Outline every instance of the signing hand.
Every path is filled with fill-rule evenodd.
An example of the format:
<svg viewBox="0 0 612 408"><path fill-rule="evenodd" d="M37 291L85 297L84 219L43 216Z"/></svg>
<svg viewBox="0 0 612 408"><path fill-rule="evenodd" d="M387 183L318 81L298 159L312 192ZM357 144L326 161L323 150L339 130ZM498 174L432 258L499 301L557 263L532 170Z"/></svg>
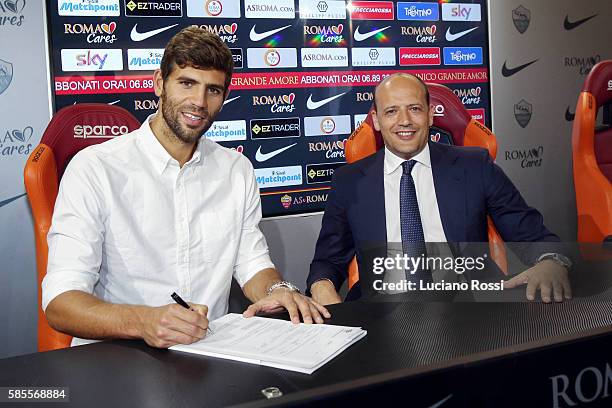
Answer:
<svg viewBox="0 0 612 408"><path fill-rule="evenodd" d="M541 293L541 298L544 303L551 303L551 292L556 302L562 302L564 298L570 300L572 296L567 269L563 266L552 260L547 259L539 262L531 268L504 282L504 289L510 289L527 283L526 294L527 299L531 301L536 299L536 291L539 289Z"/></svg>
<svg viewBox="0 0 612 408"><path fill-rule="evenodd" d="M326 308L313 300L297 292L284 288L277 288L269 295L248 307L243 314L244 317L251 317L258 313L276 313L285 309L288 311L291 321L296 324L300 322L300 313L304 323L308 324L324 322L322 317L329 318L332 316Z"/></svg>
<svg viewBox="0 0 612 408"><path fill-rule="evenodd" d="M142 309L141 318L141 326L140 330L141 336L148 345L159 348L167 348L176 344L191 344L205 337L208 326L208 320L207 318L208 306L190 303L191 311L177 304L171 304L159 307L146 307Z"/></svg>

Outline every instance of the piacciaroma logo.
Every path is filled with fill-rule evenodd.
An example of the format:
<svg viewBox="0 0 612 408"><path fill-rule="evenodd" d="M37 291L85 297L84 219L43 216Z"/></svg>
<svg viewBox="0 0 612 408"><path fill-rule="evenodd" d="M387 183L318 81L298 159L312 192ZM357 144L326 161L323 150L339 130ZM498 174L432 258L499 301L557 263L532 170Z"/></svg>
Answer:
<svg viewBox="0 0 612 408"><path fill-rule="evenodd" d="M120 16L119 0L58 0L58 15L63 16Z"/></svg>
<svg viewBox="0 0 612 408"><path fill-rule="evenodd" d="M520 162L521 168L528 168L541 167L543 158L544 149L542 145L527 149L517 149L504 152L504 159L507 161L516 161Z"/></svg>
<svg viewBox="0 0 612 408"><path fill-rule="evenodd" d="M101 44L113 44L118 39L114 33L117 27L117 23L113 21L108 23L94 24L75 23L71 24L67 23L64 24L64 34L77 35L85 35L88 43Z"/></svg>
<svg viewBox="0 0 612 408"><path fill-rule="evenodd" d="M261 95L252 97L252 102L253 106L269 106L272 113L276 113L293 112L295 109L294 101L295 99L295 93L291 92L293 93L278 95Z"/></svg>
<svg viewBox="0 0 612 408"><path fill-rule="evenodd" d="M20 155L25 156L29 155L32 150L33 145L30 141L34 131L32 126L26 126L21 129L12 129L2 130L0 142L0 155L3 157Z"/></svg>
<svg viewBox="0 0 612 408"><path fill-rule="evenodd" d="M26 5L26 0L4 0L4 2L0 2L0 27L7 26L14 26L19 27L23 24L25 17L22 12Z"/></svg>

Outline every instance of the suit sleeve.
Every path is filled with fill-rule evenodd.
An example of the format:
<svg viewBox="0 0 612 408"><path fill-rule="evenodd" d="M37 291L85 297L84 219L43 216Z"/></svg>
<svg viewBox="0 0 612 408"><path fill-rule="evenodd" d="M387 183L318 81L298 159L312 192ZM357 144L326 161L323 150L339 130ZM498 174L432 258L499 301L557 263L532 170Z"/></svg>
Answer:
<svg viewBox="0 0 612 408"><path fill-rule="evenodd" d="M328 279L334 284L335 288L339 290L347 276L348 265L355 254L354 242L347 216L346 204L343 200L342 183L338 182L337 172L332 181L332 187L330 191L322 222L321 230L316 244L314 257L310 267L310 272L307 279L307 288L310 293L310 286L315 282L322 279Z"/></svg>
<svg viewBox="0 0 612 408"><path fill-rule="evenodd" d="M496 227L505 242L522 243L516 246L517 254L525 264L532 265L541 254L548 252L563 252L562 247L557 243L561 240L555 234L548 230L544 224L542 215L535 208L529 207L517 189L500 167L493 162L489 155L485 154L482 170L487 209L487 213L491 216Z"/></svg>

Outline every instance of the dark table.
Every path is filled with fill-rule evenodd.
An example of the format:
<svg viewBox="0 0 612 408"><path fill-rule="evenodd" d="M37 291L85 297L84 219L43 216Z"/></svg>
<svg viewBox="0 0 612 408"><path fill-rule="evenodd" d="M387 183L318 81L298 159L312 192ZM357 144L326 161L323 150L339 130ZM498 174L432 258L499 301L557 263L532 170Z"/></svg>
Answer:
<svg viewBox="0 0 612 408"><path fill-rule="evenodd" d="M562 304L520 303L471 303L351 302L331 307L333 324L360 326L369 331L367 336L313 374L309 375L165 350L153 349L138 341L112 341L0 360L0 386L54 386L69 387L70 403L32 403L31 406L126 407L188 407L300 405L333 406L362 406L366 404L437 408L460 407L565 407L575 403L579 406L612 406L612 303L573 300ZM284 393L283 397L266 400L260 390L272 386L277 387ZM24 407L29 403L20 403L13 406Z"/></svg>

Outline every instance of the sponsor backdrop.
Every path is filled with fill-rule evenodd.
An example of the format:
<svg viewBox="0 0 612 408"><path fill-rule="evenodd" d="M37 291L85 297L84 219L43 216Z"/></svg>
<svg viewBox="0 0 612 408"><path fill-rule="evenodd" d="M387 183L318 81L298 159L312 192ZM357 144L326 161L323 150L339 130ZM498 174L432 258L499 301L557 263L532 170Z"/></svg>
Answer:
<svg viewBox="0 0 612 408"><path fill-rule="evenodd" d="M45 49L45 25L44 10L39 0L5 0L0 2L0 228L0 356L25 353L35 351L36 347L37 302L35 256L32 221L23 183L23 169L25 161L38 142L50 118L47 59Z"/></svg>
<svg viewBox="0 0 612 408"><path fill-rule="evenodd" d="M312 212L323 210L334 170L344 163L344 141L364 118L372 103L372 87L387 75L400 70L418 74L427 81L446 84L454 90L478 119L490 126L487 6L484 0L455 2L429 1L420 2L317 0L55 0L48 1L56 109L75 103L95 101L120 105L131 111L142 121L157 109L157 100L152 91L152 71L159 66L167 40L182 28L195 24L219 35L233 51L236 70L231 87L232 91L217 121L205 136L242 153L252 161L261 193L264 217Z"/></svg>
<svg viewBox="0 0 612 408"><path fill-rule="evenodd" d="M494 129L499 145L497 162L515 183L528 202L544 214L547 225L568 242L576 239L576 212L572 168L571 129L577 98L587 74L595 63L612 57L610 42L612 35L612 10L609 0L594 0L586 2L567 0L550 1L530 0L490 1L492 102Z"/></svg>

